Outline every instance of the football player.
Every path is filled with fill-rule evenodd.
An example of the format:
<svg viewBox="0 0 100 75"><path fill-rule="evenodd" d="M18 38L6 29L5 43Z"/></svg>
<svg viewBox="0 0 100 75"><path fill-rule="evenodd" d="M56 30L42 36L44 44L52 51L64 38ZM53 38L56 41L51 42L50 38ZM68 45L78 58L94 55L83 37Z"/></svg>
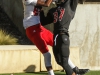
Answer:
<svg viewBox="0 0 100 75"><path fill-rule="evenodd" d="M54 35L54 40L53 38L54 42L53 47L53 52L56 60L58 64L62 66L64 69L66 73L66 75L73 75L80 74L84 74L90 70L88 69L79 69L76 67L72 69L69 64L68 61L69 63L69 58L70 52L69 48L70 44L69 35L68 31L69 27L71 21L74 17L78 3L78 0L58 0L57 2L56 0L57 7L53 8L49 10L46 17L45 18L44 13L41 12L41 21L42 25L46 25L50 23L54 23L54 33L53 31Z"/></svg>

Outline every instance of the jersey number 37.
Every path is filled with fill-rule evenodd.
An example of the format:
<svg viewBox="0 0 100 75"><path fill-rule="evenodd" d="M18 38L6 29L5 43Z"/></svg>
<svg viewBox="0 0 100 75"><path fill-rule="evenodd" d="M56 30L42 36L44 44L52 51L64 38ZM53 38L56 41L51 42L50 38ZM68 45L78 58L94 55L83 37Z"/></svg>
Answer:
<svg viewBox="0 0 100 75"><path fill-rule="evenodd" d="M65 10L66 9L60 8L59 8L53 13L54 17L54 23L58 22L56 21L61 21L63 17Z"/></svg>

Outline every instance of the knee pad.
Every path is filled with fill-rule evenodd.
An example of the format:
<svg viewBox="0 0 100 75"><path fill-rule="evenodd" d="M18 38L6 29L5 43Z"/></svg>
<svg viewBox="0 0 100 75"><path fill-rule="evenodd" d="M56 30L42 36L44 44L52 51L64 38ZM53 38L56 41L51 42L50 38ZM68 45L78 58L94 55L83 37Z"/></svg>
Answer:
<svg viewBox="0 0 100 75"><path fill-rule="evenodd" d="M50 52L45 53L43 54L44 58L45 66L48 67L46 66L51 66L51 56Z"/></svg>

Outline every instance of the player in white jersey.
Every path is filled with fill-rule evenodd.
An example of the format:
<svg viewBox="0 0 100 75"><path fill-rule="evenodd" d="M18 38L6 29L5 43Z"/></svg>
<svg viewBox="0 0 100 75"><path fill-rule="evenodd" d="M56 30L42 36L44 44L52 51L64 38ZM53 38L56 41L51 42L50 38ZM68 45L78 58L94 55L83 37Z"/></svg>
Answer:
<svg viewBox="0 0 100 75"><path fill-rule="evenodd" d="M53 37L53 34L48 30L43 27L40 22L40 12L42 7L40 6L46 6L46 7L50 6L50 5L52 1L53 0L47 0L45 1L41 0L43 1L39 0L25 0L23 1L24 3L24 14L23 25L26 31L26 34L29 39L34 43L43 55L44 57L45 66L48 72L48 75L55 75L52 68L51 61L51 55L47 46L47 45L51 45L52 47L53 43L53 39L52 41Z"/></svg>

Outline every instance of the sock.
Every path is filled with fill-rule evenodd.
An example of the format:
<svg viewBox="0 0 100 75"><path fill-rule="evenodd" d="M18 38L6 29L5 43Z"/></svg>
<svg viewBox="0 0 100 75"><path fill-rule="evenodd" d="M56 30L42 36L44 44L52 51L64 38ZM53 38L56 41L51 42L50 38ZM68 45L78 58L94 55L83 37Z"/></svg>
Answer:
<svg viewBox="0 0 100 75"><path fill-rule="evenodd" d="M49 72L48 70L48 75L55 75L53 71L54 70L50 70Z"/></svg>
<svg viewBox="0 0 100 75"><path fill-rule="evenodd" d="M69 57L68 62L68 63L72 69L76 67L75 66L70 59Z"/></svg>

